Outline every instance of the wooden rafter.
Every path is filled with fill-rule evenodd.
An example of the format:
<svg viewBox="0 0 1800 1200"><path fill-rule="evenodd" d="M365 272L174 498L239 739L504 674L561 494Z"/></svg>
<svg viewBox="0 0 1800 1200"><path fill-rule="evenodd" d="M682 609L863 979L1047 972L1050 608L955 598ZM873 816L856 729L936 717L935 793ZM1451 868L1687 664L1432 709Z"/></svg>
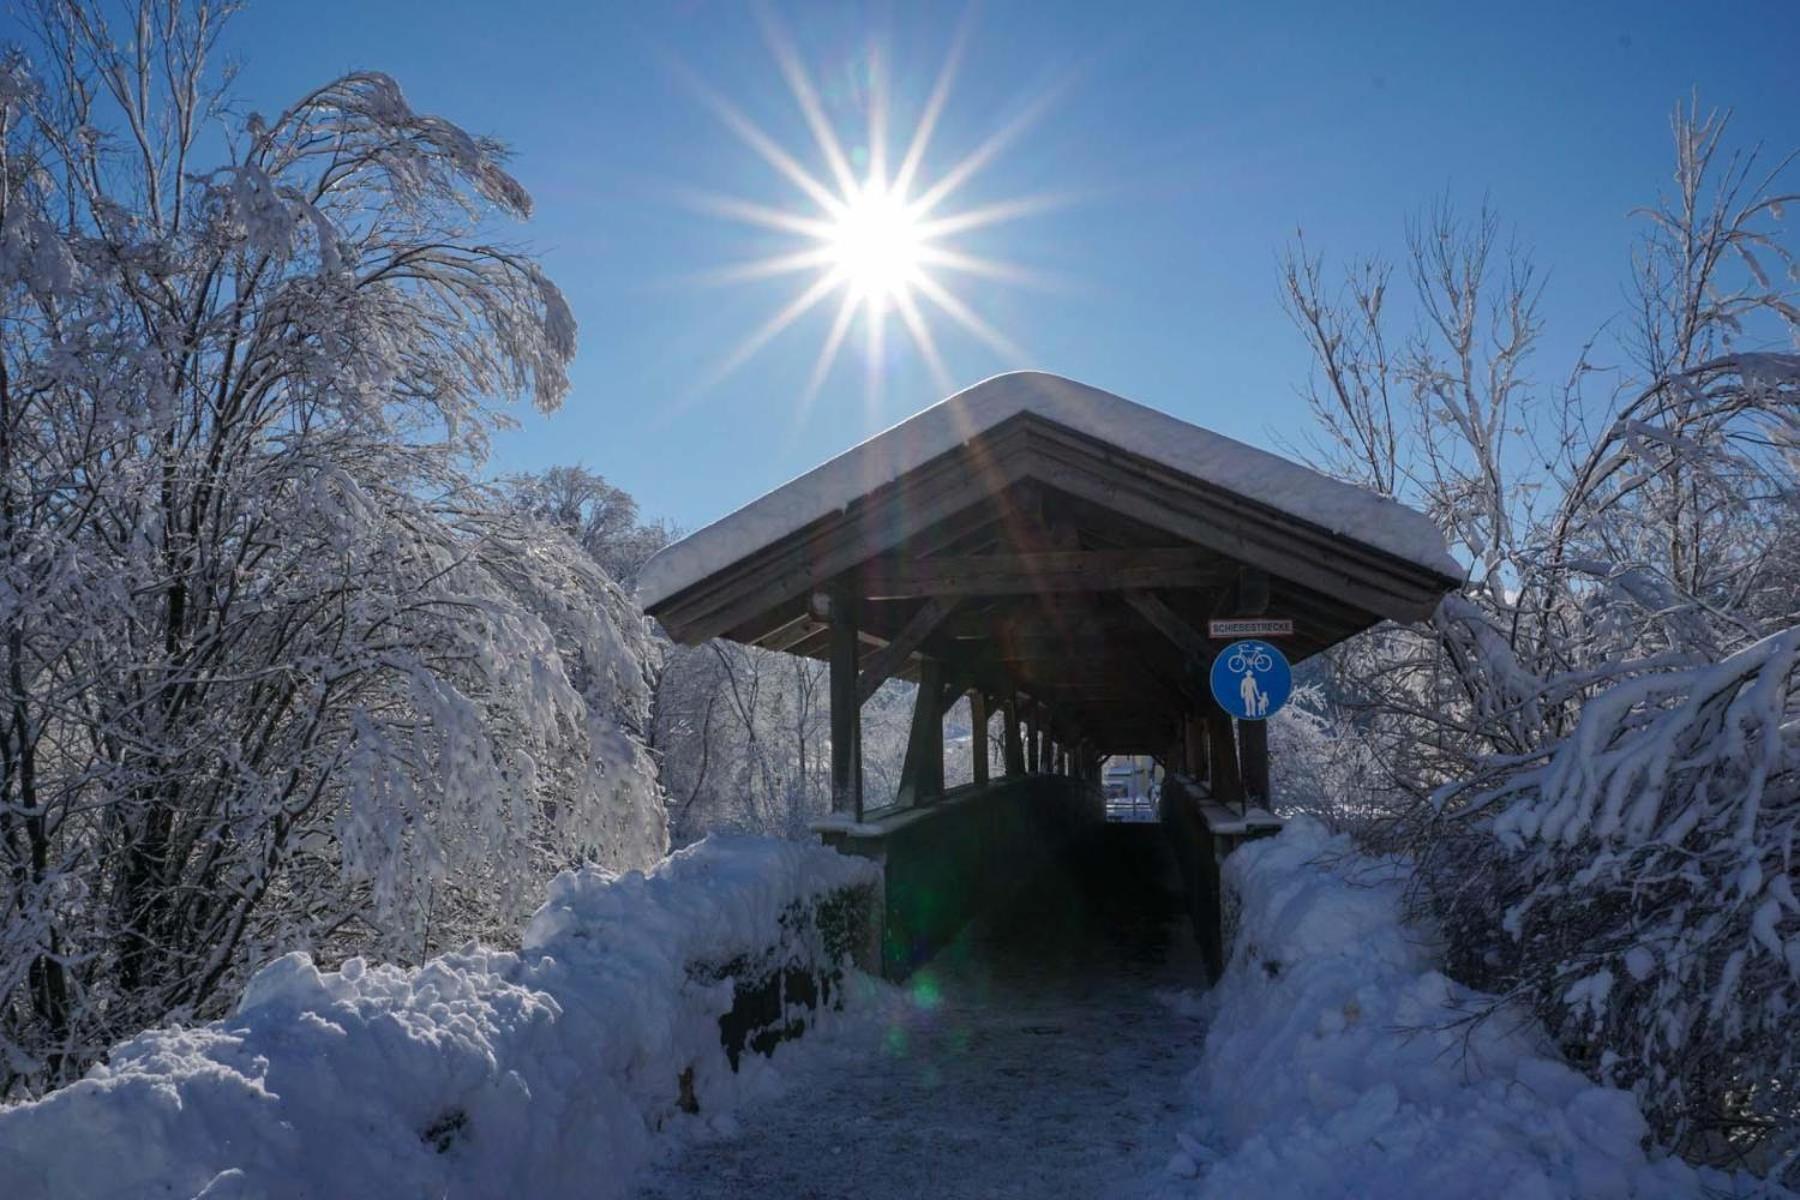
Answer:
<svg viewBox="0 0 1800 1200"><path fill-rule="evenodd" d="M1192 548L1149 548L1118 550L1066 550L941 557L899 561L878 560L862 570L863 594L872 599L944 596L1038 595L1060 592L1097 592L1133 588L1207 588L1231 581L1232 573L1219 567L1216 555Z"/></svg>

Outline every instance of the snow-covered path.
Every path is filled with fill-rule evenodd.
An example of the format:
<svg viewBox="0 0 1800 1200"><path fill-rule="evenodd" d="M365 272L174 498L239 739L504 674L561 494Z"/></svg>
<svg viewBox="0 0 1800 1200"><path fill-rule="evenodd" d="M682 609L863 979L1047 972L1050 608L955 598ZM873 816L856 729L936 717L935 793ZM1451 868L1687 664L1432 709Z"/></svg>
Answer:
<svg viewBox="0 0 1800 1200"><path fill-rule="evenodd" d="M1159 994L1199 988L1204 973L1190 932L1170 893L1158 826L1109 827L1090 858L1035 888L1001 918L980 925L907 982L907 1001L879 1026L801 1055L804 1065L785 1070L786 1094L741 1119L731 1135L690 1147L644 1176L641 1200L745 1198L1097 1197L1147 1195L1161 1178L1180 1123L1181 1078L1199 1058L1201 1022L1178 1014Z"/></svg>

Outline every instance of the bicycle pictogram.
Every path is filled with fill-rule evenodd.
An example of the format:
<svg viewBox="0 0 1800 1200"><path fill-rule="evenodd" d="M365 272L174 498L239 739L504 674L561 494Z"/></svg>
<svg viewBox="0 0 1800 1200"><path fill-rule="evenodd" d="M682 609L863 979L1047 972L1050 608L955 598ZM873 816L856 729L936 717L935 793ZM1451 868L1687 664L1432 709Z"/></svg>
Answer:
<svg viewBox="0 0 1800 1200"><path fill-rule="evenodd" d="M1258 674L1265 673L1272 669L1273 660L1266 648L1255 646L1246 648L1241 643L1228 660L1227 669L1234 675L1241 675L1248 672Z"/></svg>

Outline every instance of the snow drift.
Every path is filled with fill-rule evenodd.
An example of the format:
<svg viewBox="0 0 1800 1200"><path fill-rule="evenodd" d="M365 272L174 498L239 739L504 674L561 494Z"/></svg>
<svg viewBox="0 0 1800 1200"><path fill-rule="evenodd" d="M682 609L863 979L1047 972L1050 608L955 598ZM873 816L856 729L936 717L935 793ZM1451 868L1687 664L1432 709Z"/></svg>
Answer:
<svg viewBox="0 0 1800 1200"><path fill-rule="evenodd" d="M1223 873L1238 924L1227 969L1209 1001L1215 1009L1201 1064L1189 1080L1200 1112L1183 1133L1170 1172L1195 1181L1178 1189L1197 1196L1281 1198L1376 1197L1612 1198L1788 1195L1745 1176L1729 1177L1645 1148L1648 1126L1630 1093L1593 1083L1563 1062L1533 1019L1504 1009L1484 1020L1473 1020L1492 1000L1441 975L1432 936L1402 921L1403 864L1357 856L1346 839L1301 816L1276 838L1244 845L1228 859Z"/></svg>
<svg viewBox="0 0 1800 1200"><path fill-rule="evenodd" d="M696 1109L704 1117L725 1113L757 1081L752 1059L736 1074L721 1042L721 1024L745 980L774 980L777 1016L789 1032L812 1017L781 989L799 970L828 991L846 971L852 927L877 873L874 865L818 847L754 838L712 838L669 857L649 873L618 877L593 867L559 874L514 953L475 945L409 969L350 961L327 973L300 952L279 959L253 977L233 1017L195 1028L156 1028L114 1048L106 1065L39 1101L0 1112L0 1192L10 1200L147 1197L247 1198L609 1196L621 1194L659 1131Z"/></svg>

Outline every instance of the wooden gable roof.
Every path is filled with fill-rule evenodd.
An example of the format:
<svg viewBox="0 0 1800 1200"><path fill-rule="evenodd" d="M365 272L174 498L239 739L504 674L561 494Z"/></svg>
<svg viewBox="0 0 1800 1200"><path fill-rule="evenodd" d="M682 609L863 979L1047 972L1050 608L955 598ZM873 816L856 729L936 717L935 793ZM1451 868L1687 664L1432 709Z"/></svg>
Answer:
<svg viewBox="0 0 1800 1200"><path fill-rule="evenodd" d="M1210 617L1256 614L1293 619L1295 635L1281 641L1296 662L1385 619L1424 619L1460 578L1436 531L1421 514L1283 459L1084 385L1035 372L992 379L915 417L660 553L644 570L639 597L675 640L690 644L716 637L822 658L829 652L824 594L852 595L859 607L858 629L885 674L909 675L919 655L938 660L964 686L1025 693L1113 753L1131 749L1195 694L1193 663L1216 648L1203 633Z"/></svg>

